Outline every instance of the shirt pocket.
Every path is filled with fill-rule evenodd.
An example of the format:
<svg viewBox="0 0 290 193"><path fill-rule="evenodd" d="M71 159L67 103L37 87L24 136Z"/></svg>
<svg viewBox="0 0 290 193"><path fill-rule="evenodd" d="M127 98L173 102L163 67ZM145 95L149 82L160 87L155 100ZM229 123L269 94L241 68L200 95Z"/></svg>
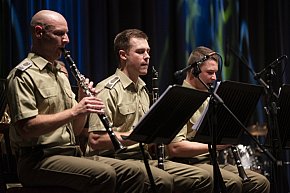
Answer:
<svg viewBox="0 0 290 193"><path fill-rule="evenodd" d="M119 106L119 111L121 115L126 116L132 114L136 112L136 106L133 104L123 104Z"/></svg>
<svg viewBox="0 0 290 193"><path fill-rule="evenodd" d="M118 109L120 113L119 116L115 117L115 120L117 124L116 126L122 126L123 131L129 131L133 125L136 118L136 114L137 108L136 110L136 105L132 104L123 104L119 106Z"/></svg>
<svg viewBox="0 0 290 193"><path fill-rule="evenodd" d="M57 89L54 87L50 87L48 88L38 88L40 95L37 99L39 113L41 114L46 113L53 113L59 105L59 103L57 95ZM59 109L58 107L57 109Z"/></svg>

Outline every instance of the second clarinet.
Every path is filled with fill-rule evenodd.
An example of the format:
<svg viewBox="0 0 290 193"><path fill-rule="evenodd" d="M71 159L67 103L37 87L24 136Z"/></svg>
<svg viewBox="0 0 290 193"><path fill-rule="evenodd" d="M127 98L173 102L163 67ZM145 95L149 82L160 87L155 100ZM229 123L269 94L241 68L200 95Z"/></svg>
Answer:
<svg viewBox="0 0 290 193"><path fill-rule="evenodd" d="M250 180L247 175L241 162L239 154L236 146L231 146L231 149L236 163L240 178L241 177L244 183L245 182L246 182Z"/></svg>
<svg viewBox="0 0 290 193"><path fill-rule="evenodd" d="M79 71L75 63L71 57L70 54L71 53L63 48L62 50L65 58L68 63L69 63L71 71L76 80L79 84L86 94L88 96L93 96L93 95L88 88L86 82L85 84L85 79L84 77ZM112 129L112 127L106 115L104 114L98 114L98 115L106 130L110 138L114 148L115 152L116 153L120 153L126 150L127 148L123 146L116 136Z"/></svg>
<svg viewBox="0 0 290 193"><path fill-rule="evenodd" d="M152 101L153 103L156 102L159 97L159 91L157 83L158 79L158 73L155 69L153 65L152 68ZM157 144L156 147L156 154L158 162L158 168L165 170L164 169L164 163L165 155L164 144Z"/></svg>

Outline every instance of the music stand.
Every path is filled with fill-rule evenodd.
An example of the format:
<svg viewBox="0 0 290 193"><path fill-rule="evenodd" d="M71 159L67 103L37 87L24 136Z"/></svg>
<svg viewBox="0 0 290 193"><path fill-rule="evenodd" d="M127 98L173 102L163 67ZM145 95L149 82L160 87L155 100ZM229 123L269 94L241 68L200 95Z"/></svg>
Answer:
<svg viewBox="0 0 290 193"><path fill-rule="evenodd" d="M208 144L214 172L214 192L220 191L222 192L226 192L226 188L222 178L216 157L216 144L237 144L240 136L242 135L243 131L247 131L244 126L248 121L263 91L263 87L231 81L226 81L219 84L217 89L212 95L208 109L204 111L201 117L194 127L197 129L196 135L190 140ZM258 141L247 132L257 143Z"/></svg>
<svg viewBox="0 0 290 193"><path fill-rule="evenodd" d="M204 92L189 88L187 88L177 85L170 85L150 108L148 112L142 117L130 135L122 138L132 140L138 142L143 156L145 166L153 191L156 192L156 189L154 181L149 165L148 161L145 155L144 149L142 143L148 144L152 143L169 144L194 113L197 110L210 94L208 92Z"/></svg>
<svg viewBox="0 0 290 193"><path fill-rule="evenodd" d="M125 138L131 140L147 144L154 143L158 143L169 144L194 113L201 105L209 95L209 93L189 88L184 87L177 85L170 85L159 98L150 108L148 112L143 116L135 127L131 134Z"/></svg>
<svg viewBox="0 0 290 193"><path fill-rule="evenodd" d="M240 124L246 125L250 118L263 91L263 87L259 86L243 83L231 81L225 81L220 83L220 84L215 93L223 100L224 104L219 107L216 114L218 122L216 130L217 134L216 139L217 143L222 144L238 144L240 136L243 134L243 130ZM209 122L205 118L209 116L205 111L200 120L196 123L197 131L196 135L191 140L204 143L211 143L212 139L210 135L209 126ZM227 111L227 107L230 110L231 112ZM235 116L237 117L232 116L232 112ZM223 107L226 106L226 108Z"/></svg>

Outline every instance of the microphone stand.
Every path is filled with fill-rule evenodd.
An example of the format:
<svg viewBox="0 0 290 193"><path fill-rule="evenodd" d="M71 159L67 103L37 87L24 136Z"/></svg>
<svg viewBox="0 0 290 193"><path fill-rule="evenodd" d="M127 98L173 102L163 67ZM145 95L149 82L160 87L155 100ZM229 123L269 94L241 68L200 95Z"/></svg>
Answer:
<svg viewBox="0 0 290 193"><path fill-rule="evenodd" d="M270 72L269 76L270 78L268 82L271 83L273 82L271 80L274 74L273 75L273 70L276 66L278 64L285 58L287 59L288 57L286 55L282 55L267 66L261 71L257 73L254 72L247 64L243 59L242 61L247 67L250 72L254 75L254 79L258 81L265 89L266 94L274 95L271 97L275 97L275 99L278 99L278 95L274 92L271 84L268 85L261 77L264 73L269 72Z"/></svg>
<svg viewBox="0 0 290 193"><path fill-rule="evenodd" d="M192 73L197 73L199 74L200 72L199 65L211 57L211 56L216 54L219 55L219 54L215 52L211 52L213 53L210 53L204 56L198 61L197 61L192 64L191 64L184 68L175 72L174 75L177 78L183 74L187 71L192 68L195 68L196 70L197 71Z"/></svg>
<svg viewBox="0 0 290 193"><path fill-rule="evenodd" d="M216 113L217 115L217 109L218 105L222 105L223 103L222 99L221 99L212 91L210 91L212 95L210 98L209 105L209 110L212 106L212 114L210 118L208 119L210 119L212 123L211 128L209 128L209 130L212 136L212 144L208 144L208 149L210 154L213 167L214 177L214 192L228 193L227 192L227 190L221 174L217 159L216 148L217 143L216 138L217 132L216 134L217 129L216 128L218 124L217 123L217 118ZM201 80L199 77L198 79L201 81Z"/></svg>
<svg viewBox="0 0 290 193"><path fill-rule="evenodd" d="M267 79L268 84L265 83L261 84L265 87L266 93L266 101L267 107L265 107L268 120L269 131L270 131L268 135L270 140L268 140L272 142L272 152L274 156L275 156L277 161L276 162L272 164L272 171L273 175L271 179L272 179L272 183L274 187L275 192L284 192L284 188L283 179L283 172L282 149L282 147L278 123L277 114L278 107L277 106L277 100L279 96L275 93L273 88L272 81L275 75L274 74L274 68L275 66L270 64L270 65L265 68L260 72L255 75L254 78L260 82L261 78L260 78L262 74L267 72L268 81Z"/></svg>
<svg viewBox="0 0 290 193"><path fill-rule="evenodd" d="M280 136L278 123L277 118L277 100L279 97L274 91L272 83L272 80L274 76L274 69L276 65L280 63L282 59L286 58L287 60L287 55L282 55L267 66L261 71L259 73L255 73L249 66L245 60L245 59L241 57L231 47L231 50L234 54L236 56L240 59L242 63L246 65L247 69L253 74L255 80L259 82L264 88L265 92L267 98L266 99L267 107L265 107L268 119L269 135L268 133L269 139L272 143L272 153L275 155L276 159L274 157L270 157L273 164L272 167L273 175L272 179L272 183L274 187L275 192L283 192L283 180L283 172L282 151L282 146ZM267 72L268 74L268 84L260 77Z"/></svg>
<svg viewBox="0 0 290 193"><path fill-rule="evenodd" d="M212 137L212 143L208 145L208 149L210 154L211 160L213 166L214 180L214 188L213 192L218 193L218 192L223 193L227 193L227 190L221 174L219 166L217 160L216 147L217 143L216 138L216 133L217 129L216 128L218 124L217 123L217 115L216 117L217 109L218 105L224 105L224 103L220 97L213 91L213 89L208 86L204 81L200 79L199 74L201 71L194 66L193 69L193 75L203 84L210 94L209 109L213 112L209 114L211 115L209 119L211 121L212 125L210 124L211 128L209 128L210 134Z"/></svg>

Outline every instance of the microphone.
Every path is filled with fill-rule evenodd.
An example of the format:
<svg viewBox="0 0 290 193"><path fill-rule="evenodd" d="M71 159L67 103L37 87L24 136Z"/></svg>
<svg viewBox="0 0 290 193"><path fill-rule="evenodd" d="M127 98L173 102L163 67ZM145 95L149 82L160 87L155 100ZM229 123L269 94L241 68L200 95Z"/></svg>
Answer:
<svg viewBox="0 0 290 193"><path fill-rule="evenodd" d="M287 55L283 55L281 56L275 60L270 64L267 66L261 71L257 73L256 72L255 79L256 79L260 77L261 77L261 75L265 73L269 68L275 68L277 64L278 65L283 59L288 59Z"/></svg>
<svg viewBox="0 0 290 193"><path fill-rule="evenodd" d="M212 55L216 54L216 52L212 52L204 56L199 60L193 63L182 69L175 72L174 75L175 77L179 77L180 76L185 72L189 70L190 68L194 68L197 69L198 73L195 74L199 74L200 72L200 70L199 65L209 59Z"/></svg>

